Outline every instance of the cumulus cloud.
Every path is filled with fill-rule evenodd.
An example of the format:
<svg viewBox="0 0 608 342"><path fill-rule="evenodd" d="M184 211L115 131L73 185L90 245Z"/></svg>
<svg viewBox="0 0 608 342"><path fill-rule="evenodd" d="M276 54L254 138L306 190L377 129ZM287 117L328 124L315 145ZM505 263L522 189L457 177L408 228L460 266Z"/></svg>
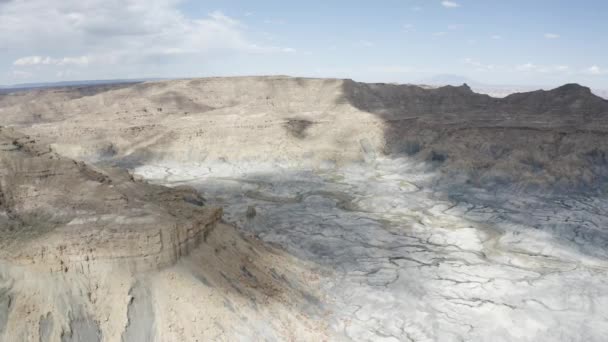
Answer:
<svg viewBox="0 0 608 342"><path fill-rule="evenodd" d="M539 65L531 63L524 63L526 64L517 65L515 68L516 71L527 72L550 73L564 73L570 71L570 67L566 65Z"/></svg>
<svg viewBox="0 0 608 342"><path fill-rule="evenodd" d="M144 65L150 66L180 61L180 58L205 59L233 53L293 53L295 49L288 47L269 46L253 42L249 37L247 27L239 21L218 11L212 12L197 18L189 18L177 7L182 0L64 0L60 1L38 0L0 2L0 44L11 52L22 56L13 62L14 67L62 68L67 67L105 66L109 69L119 66L133 66L138 67Z"/></svg>
<svg viewBox="0 0 608 342"><path fill-rule="evenodd" d="M57 59L48 56L44 57L38 56L26 56L28 57L23 57L14 61L13 65L18 66L23 66L46 65L56 65L60 66L67 65L76 65L83 66L89 64L89 59L87 56L71 57L65 57Z"/></svg>
<svg viewBox="0 0 608 342"><path fill-rule="evenodd" d="M553 33L545 33L544 36L546 39L556 39L560 38L560 35Z"/></svg>
<svg viewBox="0 0 608 342"><path fill-rule="evenodd" d="M460 4L453 1L448 1L446 0L441 2L442 6L446 8L455 8L460 7Z"/></svg>
<svg viewBox="0 0 608 342"><path fill-rule="evenodd" d="M608 69L605 69L600 67L596 65L594 65L584 70L587 73L593 75L601 75L608 74Z"/></svg>

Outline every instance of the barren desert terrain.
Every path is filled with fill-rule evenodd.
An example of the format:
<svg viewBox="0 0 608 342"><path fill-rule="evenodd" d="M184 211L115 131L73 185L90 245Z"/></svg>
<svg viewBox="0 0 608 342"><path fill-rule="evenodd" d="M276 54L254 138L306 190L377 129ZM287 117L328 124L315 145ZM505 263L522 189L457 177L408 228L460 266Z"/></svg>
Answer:
<svg viewBox="0 0 608 342"><path fill-rule="evenodd" d="M433 88L410 85L360 83L346 79L317 79L272 76L192 79L125 84L40 89L0 93L0 341L198 341L217 340L372 341L604 341L608 333L608 101L577 84L495 98L474 92L468 85Z"/></svg>

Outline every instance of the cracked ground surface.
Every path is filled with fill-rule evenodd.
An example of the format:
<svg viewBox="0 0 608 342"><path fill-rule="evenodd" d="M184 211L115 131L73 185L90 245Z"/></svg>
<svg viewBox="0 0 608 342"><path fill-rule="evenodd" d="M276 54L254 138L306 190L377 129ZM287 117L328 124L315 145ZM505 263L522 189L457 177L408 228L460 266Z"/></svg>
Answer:
<svg viewBox="0 0 608 342"><path fill-rule="evenodd" d="M135 172L151 181L173 186L187 184L204 190L206 196L225 208L225 219L245 232L284 249L296 257L322 265L332 271L320 276L324 295L320 305L330 312L331 328L345 339L383 341L457 341L461 340L494 341L602 341L608 334L608 265L605 248L607 240L603 229L607 223L608 200L582 196L554 197L470 188L444 190L432 182L432 173L422 171L403 159L379 159L374 162L318 171L282 169L275 166L218 164L210 166L176 164L140 166Z"/></svg>
<svg viewBox="0 0 608 342"><path fill-rule="evenodd" d="M62 251L66 231L82 232L94 241L101 235L91 231L91 225L107 230L108 252L139 250L156 244L125 243L124 234L139 224L143 227L188 228L192 207L223 208L225 221L212 230L199 230L203 243L181 254L181 246L167 256L168 263L151 263L152 276L141 278L139 273L121 275L93 266L94 273L60 263L47 274L14 272L10 261L28 248L2 249L11 272L0 273L0 335L19 340L59 340L65 335L89 341L90 334L111 342L155 326L157 340L278 340L471 341L605 341L608 334L606 289L608 161L608 102L592 94L590 89L573 83L550 90L516 94L498 99L475 93L467 86L431 88L408 85L359 83L351 80L294 78L269 76L172 80L107 89L54 89L8 94L0 98L1 122L45 146L38 156L44 160L49 152L76 162L40 168L15 158L0 192L0 227L20 227L19 235L6 228L5 238L21 237L23 232L41 234L39 247L48 247L47 234L56 234L57 251ZM102 171L112 166L130 170L153 182L176 187L172 192L125 176L125 191L86 168L86 162ZM77 220L58 230L46 223L57 211ZM11 193L20 193L25 215L16 216ZM26 147L20 140L7 139L4 154ZM75 208L81 202L90 204L88 213ZM25 182L15 183L22 175L31 175ZM136 209L125 217L119 209ZM151 187L163 194L161 204ZM40 201L41 185L48 185ZM142 222L140 210L149 216ZM154 217L165 212L162 222Z"/></svg>

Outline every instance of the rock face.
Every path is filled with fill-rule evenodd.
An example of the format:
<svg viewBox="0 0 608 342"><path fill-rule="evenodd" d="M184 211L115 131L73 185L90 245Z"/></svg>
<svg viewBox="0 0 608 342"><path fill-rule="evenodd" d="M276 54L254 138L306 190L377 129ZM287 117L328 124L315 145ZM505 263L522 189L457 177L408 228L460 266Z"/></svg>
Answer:
<svg viewBox="0 0 608 342"><path fill-rule="evenodd" d="M352 82L346 82L348 100L356 107L376 114L388 123L385 127L385 145L387 154L406 155L438 165L451 179L459 173L476 182L504 183L513 182L519 186L555 186L563 188L591 188L607 179L606 156L608 149L608 101L593 95L589 88L571 84L547 91L513 94L503 98L494 98L472 92L468 86L454 87L450 86L434 89L424 89L414 86L386 85L369 85Z"/></svg>
<svg viewBox="0 0 608 342"><path fill-rule="evenodd" d="M132 85L53 89L0 95L0 138L0 340L17 341L376 340L457 341L464 340L603 341L607 335L608 281L608 200L608 103L578 84L496 98L474 93L468 86L432 88L407 85L357 83L351 80L275 77L237 77L154 82Z"/></svg>
<svg viewBox="0 0 608 342"><path fill-rule="evenodd" d="M200 198L195 191L186 189L176 190L134 182L126 172L116 170L104 171L64 158L37 144L34 140L8 129L0 129L0 185L2 220L0 239L2 259L35 266L50 271L84 271L83 265L102 263L117 263L135 270L157 269L173 264L190 249L198 245L215 226L221 216L221 209L203 207L191 200Z"/></svg>
<svg viewBox="0 0 608 342"><path fill-rule="evenodd" d="M311 288L308 284L304 293L302 276L308 270L305 266L252 240L244 238L231 227L220 223L222 209L204 206L204 199L193 189L185 186L170 188L134 181L126 171L93 167L61 156L29 137L7 128L0 128L0 341L162 341L254 338L291 339L296 335L315 340L326 338L324 326L319 322L292 316ZM289 276L290 282L281 281L284 276ZM284 318L274 320L276 313Z"/></svg>
<svg viewBox="0 0 608 342"><path fill-rule="evenodd" d="M569 84L553 90L514 94L501 99L475 93L466 85L458 87L425 88L412 85L368 84L336 79L311 79L280 77L243 77L239 78L217 78L156 82L126 86L97 93L63 90L59 94L51 90L37 91L35 99L26 94L5 95L0 101L1 124L15 126L36 138L51 143L54 151L74 158L96 162L105 160L128 168L155 161L195 162L238 161L276 161L289 164L310 165L342 164L369 159L369 155L407 156L440 168L449 179L457 175L480 182L490 183L515 181L524 188L550 185L571 190L589 189L606 178L606 154L608 150L608 101L593 95L589 89L575 84Z"/></svg>

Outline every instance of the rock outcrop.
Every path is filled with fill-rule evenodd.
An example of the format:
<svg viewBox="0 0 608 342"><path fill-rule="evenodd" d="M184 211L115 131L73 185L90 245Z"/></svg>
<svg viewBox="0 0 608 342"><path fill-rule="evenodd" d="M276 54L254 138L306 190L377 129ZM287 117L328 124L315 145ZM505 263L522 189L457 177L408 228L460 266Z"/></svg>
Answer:
<svg viewBox="0 0 608 342"><path fill-rule="evenodd" d="M204 207L201 197L192 189L171 189L133 181L127 172L116 170L102 170L60 156L28 137L19 134L10 129L0 128L0 221L0 258L21 264L34 265L46 271L75 272L84 272L96 264L118 265L140 271L159 268L174 264L179 258L198 245L215 226L221 216L221 209Z"/></svg>
<svg viewBox="0 0 608 342"><path fill-rule="evenodd" d="M308 267L279 251L270 249L257 241L245 238L232 227L220 222L222 209L207 206L199 193L186 186L170 188L133 180L132 176L124 170L93 167L59 155L34 139L7 128L0 128L0 341L64 342L69 341L159 341L265 339L294 339L327 340L326 323L297 315L307 303L312 285L306 281ZM309 310L321 313L320 306Z"/></svg>
<svg viewBox="0 0 608 342"><path fill-rule="evenodd" d="M468 86L432 88L407 85L357 83L351 80L274 77L241 77L165 81L115 87L50 89L0 95L0 125L11 126L0 129L0 341L55 341L336 340L460 340L464 339L601 340L606 334L606 276L606 186L608 178L608 102L577 85L495 98L474 93Z"/></svg>
<svg viewBox="0 0 608 342"><path fill-rule="evenodd" d="M432 88L407 85L358 83L351 80L277 77L236 77L153 82L82 94L81 90L54 92L50 90L37 91L35 100L18 92L0 99L1 124L15 126L37 139L50 143L54 151L73 158L93 162L108 162L129 168L156 161L170 162L262 161L313 166L340 164L369 160L369 156L385 154L413 158L440 170L451 179L456 175L487 183L514 181L523 187L554 187L569 189L589 189L606 178L606 161L604 157L608 151L608 101L592 94L589 89L572 83L552 90L513 94L502 99L475 93L467 85Z"/></svg>

